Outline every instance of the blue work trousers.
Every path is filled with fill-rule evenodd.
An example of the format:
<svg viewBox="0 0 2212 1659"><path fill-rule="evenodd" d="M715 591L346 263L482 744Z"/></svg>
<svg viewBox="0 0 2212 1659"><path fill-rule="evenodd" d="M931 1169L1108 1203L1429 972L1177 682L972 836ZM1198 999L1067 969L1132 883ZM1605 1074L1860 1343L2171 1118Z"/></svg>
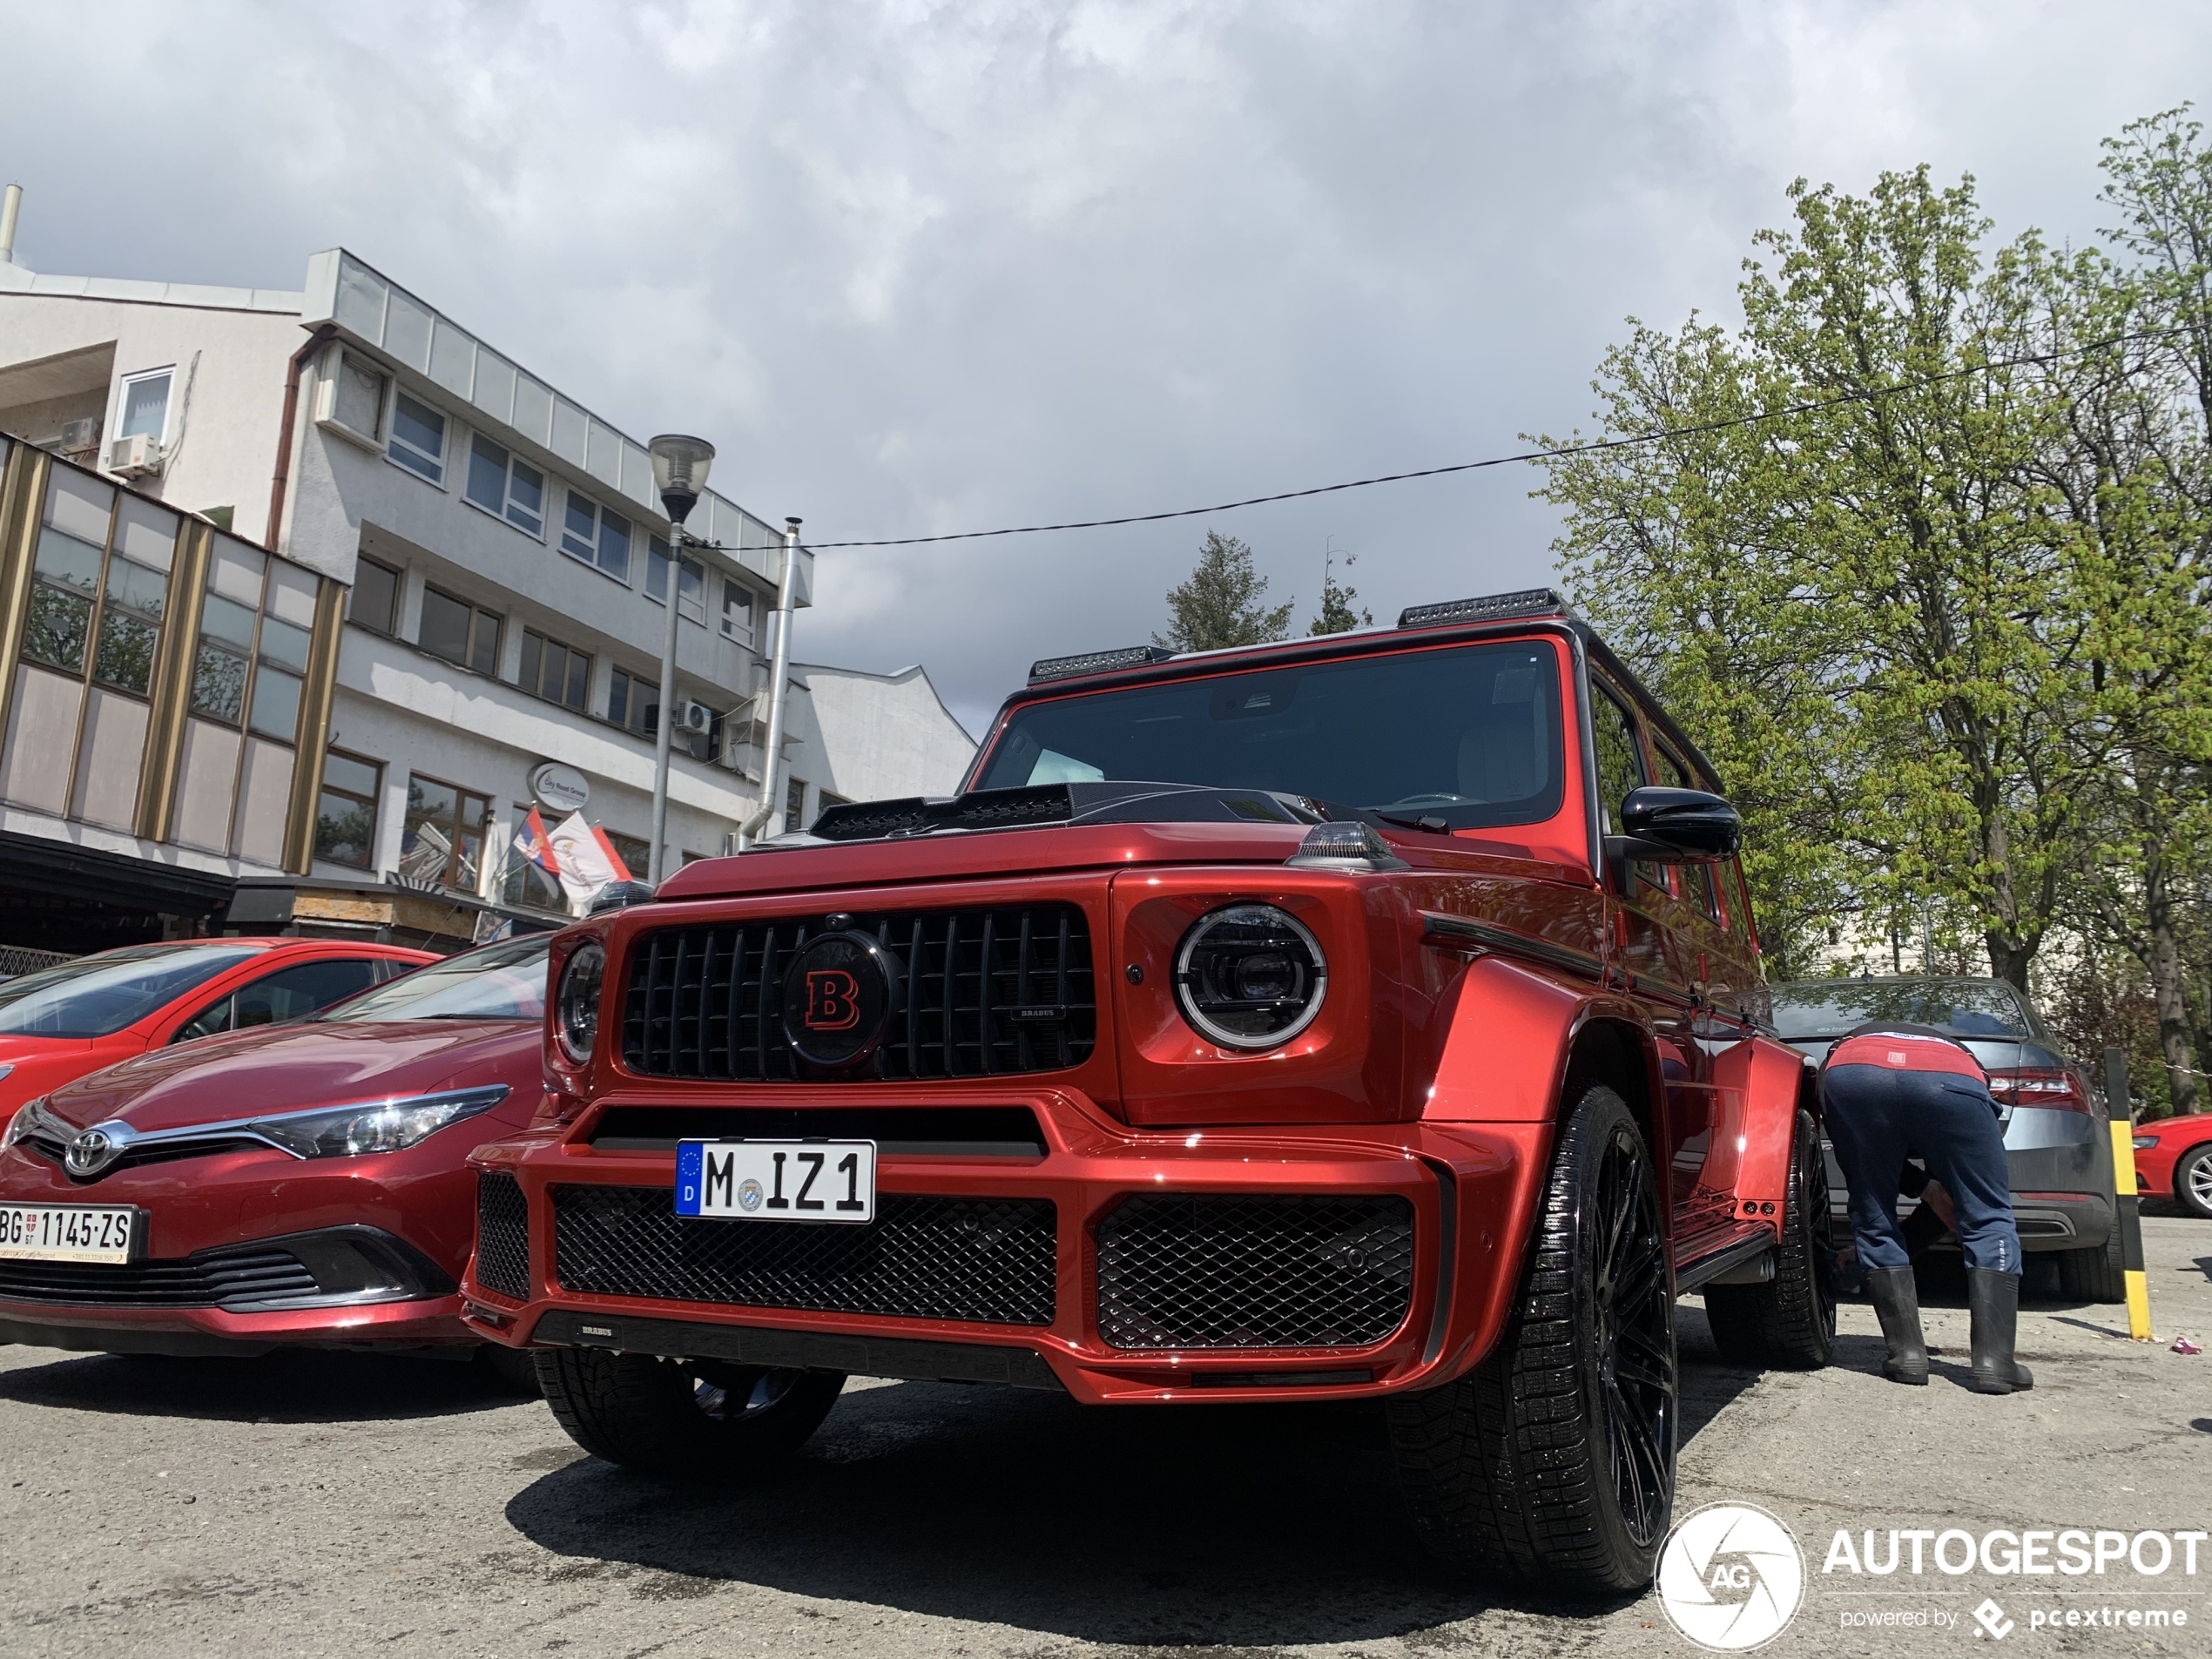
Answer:
<svg viewBox="0 0 2212 1659"><path fill-rule="evenodd" d="M1957 1213L1956 1230L1967 1265L2019 1276L2022 1272L2020 1244L2014 1221L2002 1131L1987 1089L1975 1079L1954 1073L1904 1070L1865 1064L1831 1067L1823 1075L1823 1096L1827 1129L1849 1189L1849 1209L1859 1264L1867 1271L1906 1266L1911 1259L1896 1214L1899 1172L1909 1154L1916 1154L1951 1196Z"/></svg>

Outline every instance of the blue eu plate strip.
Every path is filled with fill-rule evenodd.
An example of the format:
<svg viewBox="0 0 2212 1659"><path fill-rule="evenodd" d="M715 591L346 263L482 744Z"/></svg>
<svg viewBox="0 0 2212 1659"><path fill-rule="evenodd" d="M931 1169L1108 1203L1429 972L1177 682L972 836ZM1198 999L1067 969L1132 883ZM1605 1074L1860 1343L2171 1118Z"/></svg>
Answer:
<svg viewBox="0 0 2212 1659"><path fill-rule="evenodd" d="M703 1145L697 1142L683 1142L678 1144L675 1187L675 1214L697 1217L700 1213L700 1197L702 1187Z"/></svg>

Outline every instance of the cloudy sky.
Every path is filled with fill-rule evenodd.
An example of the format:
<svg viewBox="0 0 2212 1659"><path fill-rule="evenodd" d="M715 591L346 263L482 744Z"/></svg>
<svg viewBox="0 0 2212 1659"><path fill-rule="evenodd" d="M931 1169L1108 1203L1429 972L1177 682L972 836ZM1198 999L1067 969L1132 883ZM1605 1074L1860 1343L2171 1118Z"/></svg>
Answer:
<svg viewBox="0 0 2212 1659"><path fill-rule="evenodd" d="M1693 307L1724 315L1752 231L1779 219L1794 176L1863 188L1885 167L1972 171L2002 228L2093 238L2098 138L2212 85L2212 24L2201 3L473 3L62 5L0 0L9 69L0 110L0 174L27 187L17 256L37 271L292 287L313 250L341 243L633 435L689 428L721 447L716 484L771 521L801 513L814 540L911 535L1178 507L1478 457L1587 417L1591 369L1629 314L1671 325ZM1143 640L1208 524L1251 541L1273 590L1311 616L1328 549L1359 556L1352 577L1379 620L1406 604L1543 581L1553 526L1527 471L1504 469L1157 526L878 552L826 552L799 656L882 669L920 660L973 729L1036 656Z"/></svg>

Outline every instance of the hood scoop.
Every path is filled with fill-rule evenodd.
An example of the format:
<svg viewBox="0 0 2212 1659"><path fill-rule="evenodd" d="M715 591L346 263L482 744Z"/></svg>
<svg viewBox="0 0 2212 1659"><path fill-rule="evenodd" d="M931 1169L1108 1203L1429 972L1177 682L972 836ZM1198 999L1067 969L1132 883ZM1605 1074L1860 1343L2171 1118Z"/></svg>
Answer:
<svg viewBox="0 0 2212 1659"><path fill-rule="evenodd" d="M1332 816L1325 806L1306 798L1271 792L1130 781L1082 781L974 792L950 798L921 798L833 806L823 812L808 833L777 836L759 850L784 849L1027 827L1178 823L1318 824Z"/></svg>

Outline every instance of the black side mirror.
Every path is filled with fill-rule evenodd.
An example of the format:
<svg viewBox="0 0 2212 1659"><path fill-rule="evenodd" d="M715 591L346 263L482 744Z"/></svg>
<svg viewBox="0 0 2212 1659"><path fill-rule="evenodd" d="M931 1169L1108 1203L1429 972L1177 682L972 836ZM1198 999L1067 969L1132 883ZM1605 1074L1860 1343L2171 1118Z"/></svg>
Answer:
<svg viewBox="0 0 2212 1659"><path fill-rule="evenodd" d="M1621 806L1622 836L1612 839L1625 844L1616 850L1629 858L1662 862L1714 861L1735 856L1743 839L1741 817L1727 800L1708 792L1648 785L1630 791Z"/></svg>

